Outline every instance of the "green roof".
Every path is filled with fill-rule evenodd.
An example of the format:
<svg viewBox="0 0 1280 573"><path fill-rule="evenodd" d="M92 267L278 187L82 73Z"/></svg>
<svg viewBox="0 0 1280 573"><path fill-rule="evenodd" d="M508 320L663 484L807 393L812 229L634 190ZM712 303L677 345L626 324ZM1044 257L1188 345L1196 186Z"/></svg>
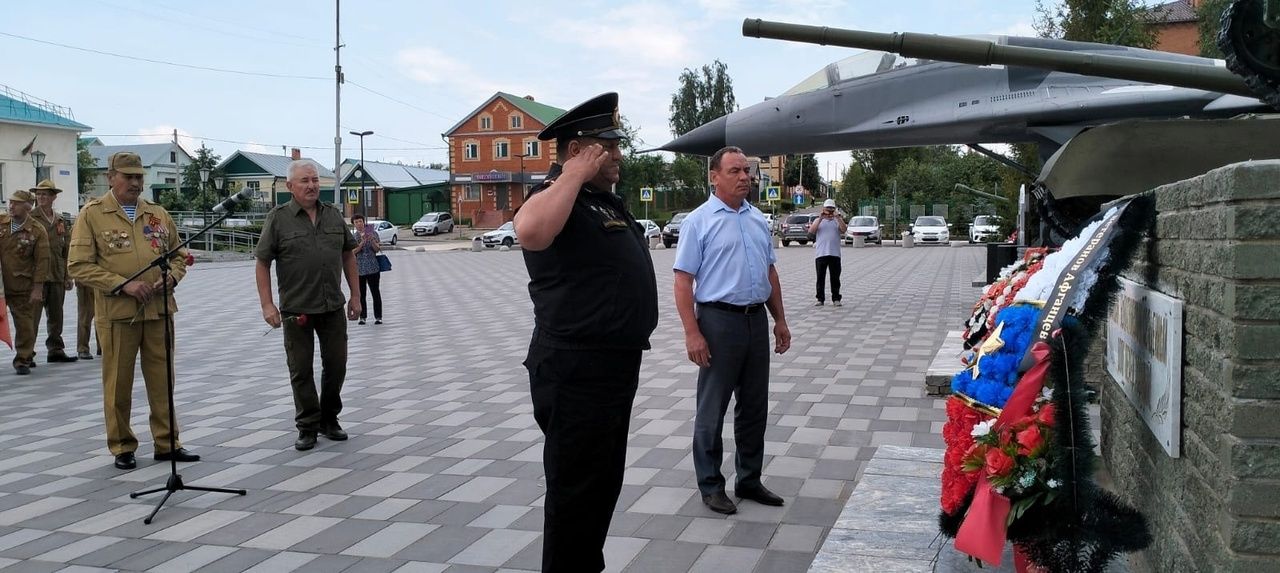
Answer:
<svg viewBox="0 0 1280 573"><path fill-rule="evenodd" d="M545 125L549 124L556 118L565 113L565 110L537 102L526 98L503 92L498 92L498 95L504 97L513 104Z"/></svg>
<svg viewBox="0 0 1280 573"><path fill-rule="evenodd" d="M0 92L0 121L51 126L79 131L89 131L91 127L69 118L70 110L29 96L8 88L2 88Z"/></svg>

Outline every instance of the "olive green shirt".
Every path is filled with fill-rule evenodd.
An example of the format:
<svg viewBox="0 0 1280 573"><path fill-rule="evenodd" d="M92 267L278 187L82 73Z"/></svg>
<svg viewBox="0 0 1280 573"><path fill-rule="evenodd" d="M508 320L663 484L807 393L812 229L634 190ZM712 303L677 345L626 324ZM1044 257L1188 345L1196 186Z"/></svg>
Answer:
<svg viewBox="0 0 1280 573"><path fill-rule="evenodd" d="M316 224L294 199L287 203L277 206L267 214L260 239L255 250L255 256L262 261L271 262L275 260L280 311L291 313L323 313L343 308L346 302L342 289L343 275L343 253L355 248L356 242L338 209L329 204L318 202Z"/></svg>

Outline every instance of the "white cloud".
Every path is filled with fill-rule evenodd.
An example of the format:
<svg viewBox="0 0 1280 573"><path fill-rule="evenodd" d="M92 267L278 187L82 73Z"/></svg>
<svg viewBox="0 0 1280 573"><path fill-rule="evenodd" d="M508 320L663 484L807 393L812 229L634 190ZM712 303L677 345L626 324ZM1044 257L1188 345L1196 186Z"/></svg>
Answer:
<svg viewBox="0 0 1280 573"><path fill-rule="evenodd" d="M552 40L579 44L582 49L573 55L579 57L587 56L590 60L617 66L638 65L654 68L668 68L675 62L690 60L693 49L688 32L680 28L689 20L688 15L665 6L650 4L638 4L617 8L592 19L560 19L544 30ZM625 22L626 26L619 26L619 22Z"/></svg>
<svg viewBox="0 0 1280 573"><path fill-rule="evenodd" d="M1015 23L1003 29L993 32L994 34L1031 37L1035 37L1038 35L1030 21L1023 20Z"/></svg>
<svg viewBox="0 0 1280 573"><path fill-rule="evenodd" d="M200 146L197 141L189 131L170 125L156 125L151 127L137 129L138 138L135 142L143 144L166 143L174 141L173 132L177 132L179 145L190 154Z"/></svg>

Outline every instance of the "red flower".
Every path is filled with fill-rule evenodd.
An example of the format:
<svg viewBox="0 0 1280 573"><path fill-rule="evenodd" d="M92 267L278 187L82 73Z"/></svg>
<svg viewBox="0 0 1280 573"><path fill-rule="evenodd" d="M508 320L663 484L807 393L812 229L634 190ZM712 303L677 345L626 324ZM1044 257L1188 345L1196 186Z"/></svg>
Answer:
<svg viewBox="0 0 1280 573"><path fill-rule="evenodd" d="M185 261L185 266L189 267L195 265L195 258L193 254L187 253Z"/></svg>
<svg viewBox="0 0 1280 573"><path fill-rule="evenodd" d="M1049 427L1053 427L1055 420L1055 407L1051 404L1045 404L1040 410L1038 414L1038 419L1041 424Z"/></svg>
<svg viewBox="0 0 1280 573"><path fill-rule="evenodd" d="M305 327L309 320L307 314L299 314L296 318L296 322L298 326Z"/></svg>
<svg viewBox="0 0 1280 573"><path fill-rule="evenodd" d="M1041 446L1043 442L1043 434L1041 433L1039 425L1033 424L1025 429L1017 433L1016 437L1019 447L1018 451L1019 455L1028 456L1033 452L1038 450Z"/></svg>
<svg viewBox="0 0 1280 573"><path fill-rule="evenodd" d="M996 478L1008 476L1015 466L1013 458L1000 449L996 448L991 448L986 451L985 458L985 464L988 477Z"/></svg>

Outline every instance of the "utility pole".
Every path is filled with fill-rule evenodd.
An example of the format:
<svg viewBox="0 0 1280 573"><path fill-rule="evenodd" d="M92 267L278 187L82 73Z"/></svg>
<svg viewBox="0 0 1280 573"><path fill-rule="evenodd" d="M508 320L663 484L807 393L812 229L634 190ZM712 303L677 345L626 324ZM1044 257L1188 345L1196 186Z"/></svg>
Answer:
<svg viewBox="0 0 1280 573"><path fill-rule="evenodd" d="M334 163L335 177L340 177L341 155L341 86L344 80L340 60L340 50L342 46L340 38L340 0L335 0L335 130L335 136L334 140L335 148ZM335 203L341 199L337 195L337 181L335 178L334 193Z"/></svg>

